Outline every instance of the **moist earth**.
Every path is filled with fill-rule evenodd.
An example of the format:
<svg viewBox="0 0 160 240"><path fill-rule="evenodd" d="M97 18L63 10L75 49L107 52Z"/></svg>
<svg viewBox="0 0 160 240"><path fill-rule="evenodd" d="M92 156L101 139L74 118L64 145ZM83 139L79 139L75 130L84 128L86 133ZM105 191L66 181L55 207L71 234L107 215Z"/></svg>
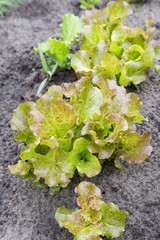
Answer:
<svg viewBox="0 0 160 240"><path fill-rule="evenodd" d="M130 216L126 223L126 227L125 232L118 238L121 240L151 240L160 239L160 221L159 217L160 207L160 179L159 175L160 163L159 159L160 139L160 73L151 67L148 71L147 81L140 85L140 91L139 95L144 104L141 112L149 121L138 125L138 132L149 131L153 139L153 145L154 149L151 155L144 163L138 164L131 164L123 163L124 171L119 171L112 162L107 162L103 164L102 172L97 176L90 179L85 178L75 175L68 187L58 192L53 196L50 195L47 187L41 189L36 186L30 181L24 181L16 176L11 175L8 169L8 165L16 163L19 158L19 154L22 143L15 142L14 137L16 133L12 131L9 122L12 116L13 110L21 103L27 101L35 101L38 87L43 78L39 56L38 54L33 53L33 47L51 37L60 37L61 31L58 26L62 21L63 15L70 12L80 16L81 12L79 5L78 0L25 0L23 5L19 5L18 9L13 9L2 18L0 18L0 87L1 91L0 102L0 143L1 147L0 166L0 239L5 240L70 240L74 238L65 228L60 228L54 217L57 208L64 205L69 209L77 207L74 189L82 180L90 181L98 186L102 192L103 200L107 203L111 201L119 206L120 210L127 210ZM134 14L127 18L130 25L145 28L144 22L146 18L150 18L154 21L154 25L157 29L155 36L155 41L160 43L160 20L159 16L160 8L160 0L148 0L147 2L138 4L132 4ZM76 80L76 76L72 70L61 70L59 69L54 76L52 81L48 84L44 91L52 84L59 84ZM105 7L107 1L103 1L99 8ZM127 90L137 91L133 88Z"/></svg>

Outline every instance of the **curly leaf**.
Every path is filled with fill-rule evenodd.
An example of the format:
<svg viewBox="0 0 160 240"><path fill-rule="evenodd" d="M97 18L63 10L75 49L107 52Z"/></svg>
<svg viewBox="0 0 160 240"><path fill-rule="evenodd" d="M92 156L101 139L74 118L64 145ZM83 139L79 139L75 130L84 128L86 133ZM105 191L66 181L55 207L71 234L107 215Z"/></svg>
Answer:
<svg viewBox="0 0 160 240"><path fill-rule="evenodd" d="M144 52L144 49L140 46L135 44L133 45L127 49L124 53L125 60L128 61L128 60L139 61L141 58Z"/></svg>
<svg viewBox="0 0 160 240"><path fill-rule="evenodd" d="M81 47L81 50L86 50L91 49L97 45L103 36L103 30L102 26L98 25L85 25L82 31L83 36L84 34L85 40L84 39L83 43Z"/></svg>
<svg viewBox="0 0 160 240"><path fill-rule="evenodd" d="M87 50L80 50L82 51L78 51L72 56L71 61L71 65L73 69L74 69L76 73L78 72L82 72L83 75L83 72L86 72L89 76L92 71L91 67L90 52Z"/></svg>
<svg viewBox="0 0 160 240"><path fill-rule="evenodd" d="M30 112L31 116L29 122L31 130L34 132L35 136L39 136L42 140L44 139L49 141L45 142L47 141L44 142L50 147L54 147L53 146L51 146L56 144L54 136L58 138L70 137L69 133L76 125L77 120L77 116L74 112L71 106L62 99L58 98L51 98L49 94L45 95L36 102L36 107Z"/></svg>
<svg viewBox="0 0 160 240"><path fill-rule="evenodd" d="M129 4L126 2L122 0L123 1L117 2L111 1L107 4L107 8L105 10L106 14L107 12L107 17L108 17L110 22L118 21L120 18L121 20L126 17L124 16L130 15L132 14L132 10Z"/></svg>
<svg viewBox="0 0 160 240"><path fill-rule="evenodd" d="M49 38L46 42L39 44L40 48L41 48L42 52L48 54L48 55L53 57L58 64L59 67L64 67L66 65L69 52L69 48L70 48L65 42L60 39L59 40L55 39Z"/></svg>
<svg viewBox="0 0 160 240"><path fill-rule="evenodd" d="M56 158L57 148L50 150L47 155L36 154L32 161L34 169L34 174L37 176L45 179L45 183L50 187L61 185L62 186L67 186L69 182L69 178L70 176L65 173L58 168L56 164Z"/></svg>
<svg viewBox="0 0 160 240"><path fill-rule="evenodd" d="M28 122L29 117L30 119L30 111L35 107L35 103L31 102L27 102L19 105L17 109L14 110L12 118L10 122L12 129L12 130L16 130L18 133L18 134L15 138L16 141L23 141L27 143L28 144L30 144L34 142L36 138L30 128Z"/></svg>
<svg viewBox="0 0 160 240"><path fill-rule="evenodd" d="M82 174L86 174L88 177L92 177L98 174L101 170L101 166L99 162L99 161L96 156L93 156L89 151L87 154L86 152L84 159L83 159L77 164L77 168L78 172Z"/></svg>
<svg viewBox="0 0 160 240"><path fill-rule="evenodd" d="M111 203L107 204L103 203L101 206L102 217L101 222L102 224L103 222L104 232L105 230L105 235L107 238L112 237L112 238L119 237L121 233L125 230L125 223L126 217L127 219L129 215L127 211L125 211L121 212L117 206L115 204Z"/></svg>
<svg viewBox="0 0 160 240"><path fill-rule="evenodd" d="M113 54L119 59L120 59L124 51L124 50L121 46L117 46L119 45L115 42L111 42L108 49L108 52Z"/></svg>
<svg viewBox="0 0 160 240"><path fill-rule="evenodd" d="M61 228L63 225L63 221L65 221L66 220L68 215L72 214L72 213L76 211L74 210L70 210L66 209L63 205L62 207L58 208L56 212L55 217L56 220L60 225Z"/></svg>
<svg viewBox="0 0 160 240"><path fill-rule="evenodd" d="M99 107L103 102L103 98L102 93L99 89L99 88L93 86L92 83L92 79L88 77L82 77L78 82L70 84L71 85L63 84L64 94L67 96L65 97L70 97L74 98L74 102L78 103L77 112L80 114L83 121L89 121L91 118L92 120L92 115L96 113L96 112L99 113Z"/></svg>
<svg viewBox="0 0 160 240"><path fill-rule="evenodd" d="M88 123L83 127L82 131L82 135L90 134L93 138L94 142L100 146L104 147L106 144L111 143L115 141L119 133L128 129L128 124L126 120L118 114L108 115L103 123L96 122L92 123Z"/></svg>
<svg viewBox="0 0 160 240"><path fill-rule="evenodd" d="M115 74L116 75L120 73L120 68L119 61L116 56L113 55L109 53L106 53L106 57L105 57L106 59L101 61L100 69L101 67L102 69L102 71L100 70L97 71L100 72L98 71L102 72L103 72L103 71L107 73L108 79L113 79L113 75Z"/></svg>
<svg viewBox="0 0 160 240"><path fill-rule="evenodd" d="M132 162L138 163L144 161L151 153L153 148L152 148L151 144L152 140L148 132L143 132L145 133L141 136L136 132L129 132L129 133L125 135L120 138L121 143L119 149L120 152L119 155L123 160L128 162L130 163L134 163Z"/></svg>
<svg viewBox="0 0 160 240"><path fill-rule="evenodd" d="M35 150L38 145L39 147L40 141L39 137L38 139L37 137L36 141L23 151L22 150L20 155L21 159L26 160L32 159L34 156L36 152L36 150Z"/></svg>
<svg viewBox="0 0 160 240"><path fill-rule="evenodd" d="M101 200L101 193L100 189L93 184L89 182L82 182L75 188L75 192L80 194L80 195L77 200L78 205L83 209L80 210L80 214L88 221L94 224L95 224L99 221L100 221L102 216L100 211L99 211L101 206L103 202Z"/></svg>
<svg viewBox="0 0 160 240"><path fill-rule="evenodd" d="M103 103L107 103L111 104L111 102L112 102L114 98L118 93L117 89L115 89L119 86L116 84L114 84L114 81L110 81L107 79L107 75L106 73L103 73L99 74L92 78L94 79L92 80L93 84L95 84L100 88L103 95ZM111 87L111 85L115 85L115 87Z"/></svg>
<svg viewBox="0 0 160 240"><path fill-rule="evenodd" d="M26 177L29 173L30 169L30 165L29 165L23 160L19 160L17 164L13 165L9 165L8 167L11 173L15 175L17 175L22 178Z"/></svg>
<svg viewBox="0 0 160 240"><path fill-rule="evenodd" d="M101 41L92 49L91 58L92 64L91 64L93 68L93 69L100 65L102 61L105 61L107 57L106 53L108 50L108 46L101 38Z"/></svg>
<svg viewBox="0 0 160 240"><path fill-rule="evenodd" d="M137 123L144 120L144 118L140 113L139 111L140 109L143 105L141 101L136 94L132 93L130 93L126 95L131 99L129 100L131 100L129 108L129 113L125 114L128 116L133 118L134 123Z"/></svg>
<svg viewBox="0 0 160 240"><path fill-rule="evenodd" d="M61 86L55 85L51 85L53 86L49 87L48 92L44 95L48 95L52 98L61 98L62 99L63 98L63 94Z"/></svg>
<svg viewBox="0 0 160 240"><path fill-rule="evenodd" d="M84 19L86 24L88 25L92 24L96 24L95 23L99 25L101 24L105 24L107 23L106 14L107 13L105 13L100 10L93 8L95 9L83 11L82 14L82 19Z"/></svg>
<svg viewBox="0 0 160 240"><path fill-rule="evenodd" d="M107 82L106 87L111 90L115 92L116 89L116 93L112 98L112 102L111 100L109 105L107 105L104 101L104 104L105 105L101 106L101 113L105 116L112 114L124 114L129 112L130 103L131 101L129 95L128 96L124 87L120 86L117 85L116 81L112 80L113 81L107 80L106 80ZM97 83L99 87L100 86L102 88L99 83ZM106 90L107 92L107 89Z"/></svg>
<svg viewBox="0 0 160 240"><path fill-rule="evenodd" d="M62 34L61 36L65 42L65 43L70 44L71 44L72 40L73 42L76 37L77 37L81 30L84 24L83 20L77 16L73 15L75 14L70 13L66 14L65 14L63 18L63 23L60 24L60 26L62 29Z"/></svg>
<svg viewBox="0 0 160 240"><path fill-rule="evenodd" d="M90 153L87 148L87 147L89 143L90 142L83 138L79 138L74 142L73 149L71 152L66 152L62 150L56 153L58 154L56 155L58 160L57 162L57 166L63 171L68 173L74 173L76 167L80 174L85 174L89 177L92 177L98 174L101 170L101 166L97 158Z"/></svg>
<svg viewBox="0 0 160 240"><path fill-rule="evenodd" d="M111 40L111 43L116 43L117 45L118 46L116 47L124 45L123 44L123 43L127 37L127 35L130 31L130 27L126 26L122 24L121 23L117 24L111 22L108 26L107 28L110 40ZM116 52L116 49L115 50Z"/></svg>
<svg viewBox="0 0 160 240"><path fill-rule="evenodd" d="M103 147L96 144L94 143L96 142L93 142L88 145L88 149L91 153L96 154L94 153L98 153L98 158L101 159L109 159L112 155L114 151L115 147L115 145L114 144L110 144Z"/></svg>

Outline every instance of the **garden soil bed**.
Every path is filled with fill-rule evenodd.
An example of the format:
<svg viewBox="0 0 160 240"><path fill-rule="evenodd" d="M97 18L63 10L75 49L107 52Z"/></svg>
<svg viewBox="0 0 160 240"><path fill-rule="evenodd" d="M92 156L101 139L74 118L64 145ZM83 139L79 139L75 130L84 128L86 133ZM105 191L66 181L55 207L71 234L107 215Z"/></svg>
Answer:
<svg viewBox="0 0 160 240"><path fill-rule="evenodd" d="M0 18L0 125L0 143L1 147L0 170L0 240L72 240L74 236L65 229L61 229L54 218L55 213L57 208L64 205L68 208L76 208L76 197L74 193L74 189L83 178L76 175L72 180L68 187L58 192L53 196L50 196L47 187L41 189L33 185L31 181L24 181L16 176L11 175L7 167L10 164L16 163L19 158L19 153L22 143L16 143L14 139L15 132L11 130L9 122L12 116L13 110L22 102L36 100L36 92L42 77L40 60L38 54L33 53L33 47L51 37L59 37L61 32L58 26L62 19L63 15L69 11L77 15L81 13L77 0L24 0L24 4L4 16L4 18ZM126 231L118 238L121 240L151 240L160 239L160 222L158 218L160 210L160 179L159 175L160 163L160 158L159 154L160 148L160 136L159 132L160 128L160 73L150 67L148 72L147 81L141 84L141 90L139 95L144 104L142 111L143 115L150 120L138 126L139 134L145 130L150 132L152 136L154 149L150 157L143 163L130 165L125 162L123 171L118 171L112 162L106 162L103 166L102 172L97 176L91 179L102 191L103 200L107 203L111 201L118 205L121 210L127 210L130 216L126 223ZM155 40L160 43L160 0L149 0L146 3L133 5L134 14L128 18L128 22L133 26L138 26L145 27L144 20L148 17L153 19L157 32L155 36ZM76 77L72 70L60 70L54 75L53 80L50 84L75 81ZM105 7L105 1L103 1L101 7Z"/></svg>

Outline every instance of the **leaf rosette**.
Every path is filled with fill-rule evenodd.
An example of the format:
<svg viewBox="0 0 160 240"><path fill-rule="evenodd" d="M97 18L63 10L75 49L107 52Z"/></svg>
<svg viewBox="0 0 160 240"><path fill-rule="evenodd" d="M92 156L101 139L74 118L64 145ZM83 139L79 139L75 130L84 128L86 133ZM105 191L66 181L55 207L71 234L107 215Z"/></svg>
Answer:
<svg viewBox="0 0 160 240"><path fill-rule="evenodd" d="M71 233L75 235L74 240L82 239L85 240L101 240L100 236L112 237L117 237L124 231L125 225L125 221L129 215L127 211L120 211L119 209L115 204L111 203L106 204L105 202L101 200L101 193L100 189L93 184L89 182L82 182L75 188L75 192L80 194L77 200L77 202L81 209L69 210L64 207L64 206L57 209L55 216L57 222L59 223L60 227L64 227L68 229Z"/></svg>
<svg viewBox="0 0 160 240"><path fill-rule="evenodd" d="M142 162L149 156L152 150L150 135L145 132L141 137L136 131L135 124L140 121L145 120L139 111L142 105L140 99L133 93L127 93L123 86L118 86L115 80L108 80L105 73L99 74L94 77L83 77L79 80L73 83L65 83L60 86L53 85L49 88L48 92L36 101L36 103L30 102L23 103L14 111L11 123L12 129L17 131L18 135L14 138L18 141L24 141L28 146L23 148L20 155L21 159L16 165L9 166L10 172L23 178L30 179L36 177L35 185L38 185L38 181L42 178L49 187L67 186L76 171L81 175L92 177L98 174L101 170L101 164L99 160L114 159L117 167L119 158L130 163L135 162Z"/></svg>
<svg viewBox="0 0 160 240"><path fill-rule="evenodd" d="M96 75L100 73L107 73L108 79L115 80L117 81L119 85L126 86L132 83L136 85L146 80L146 74L149 67L153 67L159 70L159 66L155 64L155 60L160 58L159 50L160 46L154 43L153 38L155 32L155 28L152 28L152 20L146 20L146 31L138 27L133 28L124 23L123 19L128 15L132 14L131 8L127 2L123 1L117 2L112 1L108 3L106 8L102 10L87 10L83 12L82 17L85 21L85 25L81 31L83 35L81 48L72 56L71 65L79 77L83 75Z"/></svg>

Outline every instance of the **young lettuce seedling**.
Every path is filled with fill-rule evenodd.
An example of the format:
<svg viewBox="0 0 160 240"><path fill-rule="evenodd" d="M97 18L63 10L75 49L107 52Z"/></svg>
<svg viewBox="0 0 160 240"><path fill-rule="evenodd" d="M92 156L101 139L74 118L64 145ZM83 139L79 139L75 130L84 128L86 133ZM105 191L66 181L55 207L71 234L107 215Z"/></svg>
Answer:
<svg viewBox="0 0 160 240"><path fill-rule="evenodd" d="M40 44L38 44L38 48L34 48L34 52L39 52L42 65L47 75L47 77L43 80L38 89L37 94L38 96L46 84L47 80L50 81L57 68L58 67L63 68L67 68L71 66L68 62L72 55L70 52L70 49L74 42L80 32L81 28L82 28L84 23L83 19L80 18L71 13L69 13L63 16L63 22L60 26L62 30L62 36L61 34L62 41L60 38L59 40L50 38L45 42ZM47 56L48 62L46 59Z"/></svg>
<svg viewBox="0 0 160 240"><path fill-rule="evenodd" d="M81 209L75 208L77 209L67 210L64 206L57 209L55 216L56 221L59 223L60 227L64 227L68 229L71 233L75 235L74 240L82 239L85 240L102 240L99 236L106 236L107 238L111 237L114 238L119 237L121 233L125 230L125 220L130 216L126 210L121 212L117 206L111 202L107 204L101 200L101 191L96 185L89 182L82 182L75 188L75 192L80 194L77 200L77 204L81 207Z"/></svg>
<svg viewBox="0 0 160 240"><path fill-rule="evenodd" d="M101 3L101 0L81 0L80 3L81 3L80 8L83 9L90 9L94 8L96 4Z"/></svg>

